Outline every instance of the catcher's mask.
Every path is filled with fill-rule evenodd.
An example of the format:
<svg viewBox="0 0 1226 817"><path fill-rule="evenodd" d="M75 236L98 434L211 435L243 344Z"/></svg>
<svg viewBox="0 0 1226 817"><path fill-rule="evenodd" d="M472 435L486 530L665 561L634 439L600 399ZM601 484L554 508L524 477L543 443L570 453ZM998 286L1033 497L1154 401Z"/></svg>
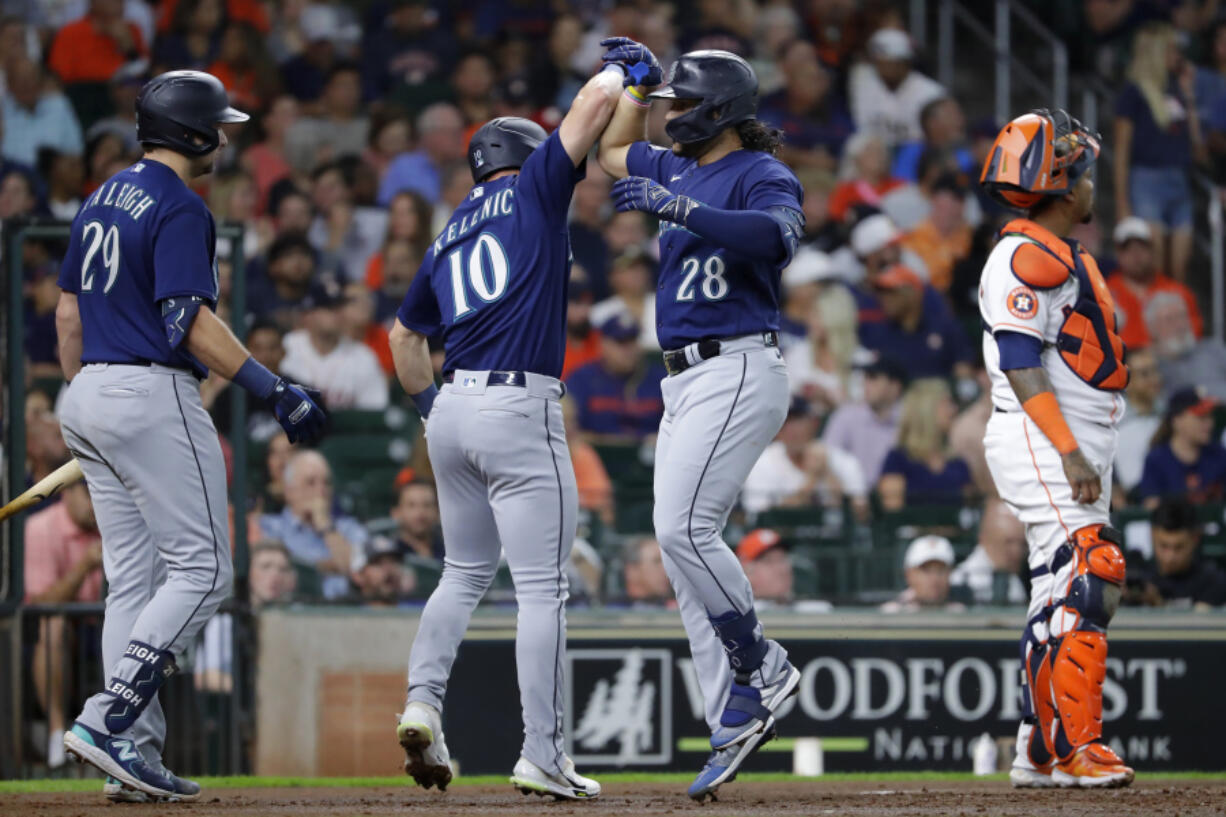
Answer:
<svg viewBox="0 0 1226 817"><path fill-rule="evenodd" d="M1046 196L1060 196L1068 193L1099 156L1101 138L1099 134L1088 129L1062 109L1036 109L1009 122L997 136L983 169L979 182L994 200L1008 207L1024 210L1030 209Z"/></svg>

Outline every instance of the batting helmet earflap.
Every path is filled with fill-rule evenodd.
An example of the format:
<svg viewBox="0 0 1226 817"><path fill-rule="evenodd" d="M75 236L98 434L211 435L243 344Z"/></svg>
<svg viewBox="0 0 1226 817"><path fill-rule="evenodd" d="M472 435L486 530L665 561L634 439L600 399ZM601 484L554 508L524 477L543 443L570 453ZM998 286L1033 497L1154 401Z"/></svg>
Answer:
<svg viewBox="0 0 1226 817"><path fill-rule="evenodd" d="M235 123L248 121L248 115L232 107L224 85L213 75L195 70L177 70L161 74L144 85L136 99L137 141L142 144L165 147L188 156L204 156L217 149L220 143L217 128L218 123Z"/></svg>
<svg viewBox="0 0 1226 817"><path fill-rule="evenodd" d="M691 99L699 101L694 108L668 121L665 128L669 137L680 144L690 144L710 139L728 127L753 118L757 113L759 85L754 69L744 59L730 52L719 50L702 50L682 54L671 67L666 85L648 95L655 99Z"/></svg>
<svg viewBox="0 0 1226 817"><path fill-rule="evenodd" d="M528 157L547 137L545 130L535 122L521 117L498 117L484 124L473 134L468 147L468 159L474 183L478 183L499 170L520 168Z"/></svg>
<svg viewBox="0 0 1226 817"><path fill-rule="evenodd" d="M1008 207L1024 210L1030 209L1046 196L1058 196L1067 194L1096 160L1100 151L1101 137L1063 110L1036 109L1012 120L998 134L982 170L980 183L994 200Z"/></svg>

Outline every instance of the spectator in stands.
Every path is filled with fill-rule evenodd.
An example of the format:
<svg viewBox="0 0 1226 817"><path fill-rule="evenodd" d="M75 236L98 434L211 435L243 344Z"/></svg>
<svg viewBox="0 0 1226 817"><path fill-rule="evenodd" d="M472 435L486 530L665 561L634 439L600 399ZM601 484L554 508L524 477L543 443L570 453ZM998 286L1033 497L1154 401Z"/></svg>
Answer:
<svg viewBox="0 0 1226 817"><path fill-rule="evenodd" d="M273 216L277 237L293 233L305 235L309 229L314 215L311 197L297 187L288 178L275 183L269 195L269 209Z"/></svg>
<svg viewBox="0 0 1226 817"><path fill-rule="evenodd" d="M614 524L614 493L612 483L599 454L591 443L587 441L578 425L576 404L573 399L566 395L562 400L564 427L572 465L576 479L579 497L579 507L597 516L605 525L610 526Z"/></svg>
<svg viewBox="0 0 1226 817"><path fill-rule="evenodd" d="M672 587L664 567L660 547L656 539L650 535L629 539L623 549L623 575L626 599L633 605L654 606L676 606L672 596Z"/></svg>
<svg viewBox="0 0 1226 817"><path fill-rule="evenodd" d="M219 52L225 19L225 11L222 0L179 0L173 12L169 29L160 33L154 44L153 59L157 74L163 70L182 69L206 70L215 60Z"/></svg>
<svg viewBox="0 0 1226 817"><path fill-rule="evenodd" d="M433 219L430 237L441 233L448 223L452 214L467 198L473 187L471 173L467 161L452 161L441 168L441 186L440 199L432 204Z"/></svg>
<svg viewBox="0 0 1226 817"><path fill-rule="evenodd" d="M303 448L290 455L284 471L285 507L279 514L265 514L260 517L259 525L263 535L282 541L295 561L314 568L322 577L322 591L325 598L334 599L347 595L353 549L365 546L368 536L360 522L351 516L334 513L332 475L329 465L319 452Z"/></svg>
<svg viewBox="0 0 1226 817"><path fill-rule="evenodd" d="M479 126L493 117L493 97L496 75L496 68L491 57L483 51L471 51L460 58L452 74L451 81L454 101L468 127L469 135Z"/></svg>
<svg viewBox="0 0 1226 817"><path fill-rule="evenodd" d="M811 167L796 174L805 192L802 206L805 222L800 244L829 254L846 242L841 224L834 220L829 211L830 198L836 186L835 177L829 172Z"/></svg>
<svg viewBox="0 0 1226 817"><path fill-rule="evenodd" d="M1212 439L1213 421L1212 411L1218 403L1201 389L1190 387L1181 389L1171 395L1161 424L1154 437L1153 446L1146 456L1137 494L1147 508L1156 508L1163 498L1183 497L1194 503L1221 502L1226 492L1226 448Z"/></svg>
<svg viewBox="0 0 1226 817"><path fill-rule="evenodd" d="M746 479L742 492L741 503L747 512L756 514L777 507L840 507L846 498L862 511L867 511L867 485L859 463L852 454L817 439L818 421L807 400L793 396L787 415L775 441L768 445Z"/></svg>
<svg viewBox="0 0 1226 817"><path fill-rule="evenodd" d="M248 328L245 342L253 358L272 372L279 375L285 354L282 332L276 325L266 321L257 321ZM238 390L239 395L246 405L246 431L248 440L263 443L282 435L281 427L273 413L262 401L249 399L246 390ZM224 388L216 391L205 406L213 417L215 426L222 435L230 436L232 432L232 394L228 382L223 380ZM270 469L270 474L279 474L284 467L283 461L278 469ZM211 377L205 384L213 382ZM205 393L202 387L202 398Z"/></svg>
<svg viewBox="0 0 1226 817"><path fill-rule="evenodd" d="M245 227L242 248L244 258L250 264L263 254L275 236L275 226L271 218L257 214L258 192L253 177L243 169L235 168L218 173L210 186L208 202L217 224L239 225ZM234 256L233 240L227 238L217 240L216 256L222 262L230 262Z"/></svg>
<svg viewBox="0 0 1226 817"><path fill-rule="evenodd" d="M286 156L291 166L299 172L310 173L323 162L332 162L346 155L361 155L367 144L371 119L361 109L361 85L359 68L353 62L338 62L330 68L320 99L318 115L302 116L290 126L285 138Z"/></svg>
<svg viewBox="0 0 1226 817"><path fill-rule="evenodd" d="M416 585L416 574L405 565L403 552L398 544L386 536L372 536L356 553L352 579L357 590L360 601L364 606L379 607L392 607L412 593Z"/></svg>
<svg viewBox="0 0 1226 817"><path fill-rule="evenodd" d="M374 171L379 182L381 182L392 160L397 156L410 150L412 139L410 118L398 109L383 113L372 116L368 143L361 156L363 163Z"/></svg>
<svg viewBox="0 0 1226 817"><path fill-rule="evenodd" d="M401 304L421 264L423 256L419 254L410 241L402 239L393 239L386 244L381 252L372 257L372 261L379 259L379 273L380 285L373 293L375 300L374 320L386 326L390 324Z"/></svg>
<svg viewBox="0 0 1226 817"><path fill-rule="evenodd" d="M563 381L579 367L598 360L600 356L600 337L592 325L591 314L593 303L593 295L587 280L577 275L573 269L568 291L566 348L562 376Z"/></svg>
<svg viewBox="0 0 1226 817"><path fill-rule="evenodd" d="M315 113L321 108L319 101L332 68L350 58L350 51L362 32L351 20L352 12L334 3L313 2L298 11L298 29L301 35L302 45L300 52L281 63L282 86L300 102L307 113Z"/></svg>
<svg viewBox="0 0 1226 817"><path fill-rule="evenodd" d="M930 285L942 293L949 291L955 264L970 254L973 229L965 218L967 191L955 176L946 174L933 184L929 198L929 215L907 234L902 244L921 257L928 271Z"/></svg>
<svg viewBox="0 0 1226 817"><path fill-rule="evenodd" d="M1153 295L1145 309L1145 324L1152 342L1150 347L1156 356L1165 392L1168 396L1178 390L1203 384L1209 394L1219 400L1226 400L1226 345L1215 338L1206 337L1198 341L1183 297L1169 291Z"/></svg>
<svg viewBox="0 0 1226 817"><path fill-rule="evenodd" d="M1203 321L1194 295L1187 287L1160 272L1152 243L1152 229L1146 221L1135 215L1119 220L1113 233L1118 269L1106 279L1116 305L1116 313L1121 325L1120 337L1129 349L1137 349L1149 345L1151 341L1145 322L1145 310L1155 294L1169 292L1180 296L1184 301L1195 337L1202 337Z"/></svg>
<svg viewBox="0 0 1226 817"><path fill-rule="evenodd" d="M385 375L390 377L394 372L394 364L391 355L388 337L388 330L384 324L376 321L376 295L369 291L364 284L355 282L345 286L343 290L344 305L341 310L342 331L349 339L366 345L375 355Z"/></svg>
<svg viewBox="0 0 1226 817"><path fill-rule="evenodd" d="M65 462L69 453L63 438L58 420L52 410L53 402L49 394L40 390L32 390L27 393L25 408L27 476L30 486L44 478Z"/></svg>
<svg viewBox="0 0 1226 817"><path fill-rule="evenodd" d="M920 124L923 135L921 140L906 142L898 147L891 170L891 175L906 182L918 182L920 178L919 166L921 156L927 151L943 151L951 154L958 170L964 174L977 175L981 163L977 163L968 144L965 115L958 101L950 96L940 96L929 101L922 108L920 114Z"/></svg>
<svg viewBox="0 0 1226 817"><path fill-rule="evenodd" d="M782 47L778 61L784 80L784 88L763 98L759 110L759 119L782 130L786 136L778 157L795 170L816 167L833 170L847 140L855 129L843 101L835 90L834 74L821 64L814 44L802 39L794 39Z"/></svg>
<svg viewBox="0 0 1226 817"><path fill-rule="evenodd" d="M285 492L284 473L290 457L295 452L284 432L279 430L268 439L264 462L264 480L257 501L257 507L261 514L279 514L285 506Z"/></svg>
<svg viewBox="0 0 1226 817"><path fill-rule="evenodd" d="M288 378L321 389L328 409L350 409L379 410L387 407L389 400L388 381L374 352L363 343L352 340L343 334L341 308L344 303L343 291L339 283L326 279L316 283L304 302L303 328L288 333L284 339L286 354L281 368Z"/></svg>
<svg viewBox="0 0 1226 817"><path fill-rule="evenodd" d="M880 611L886 613L912 613L929 610L961 611L966 608L961 603L950 601L950 576L955 557L952 545L947 538L927 534L914 540L909 545L904 556L904 576L907 588L896 598L880 606Z"/></svg>
<svg viewBox="0 0 1226 817"><path fill-rule="evenodd" d="M972 376L970 361L972 355L965 333L946 308L926 298L926 286L917 274L907 267L900 265L871 278L872 289L880 300L884 321L859 326L860 341L865 348L879 355L907 361L908 371L913 378Z"/></svg>
<svg viewBox="0 0 1226 817"><path fill-rule="evenodd" d="M972 601L979 604L1013 605L1026 603L1029 596L1018 575L1026 564L1027 544L1023 525L1001 500L989 500L984 507L979 529L979 542L970 554L954 568L950 576L951 587L965 589Z"/></svg>
<svg viewBox="0 0 1226 817"><path fill-rule="evenodd" d="M803 397L821 415L826 415L847 401L852 365L865 354L858 341L855 302L846 287L835 285L821 285L808 311L804 339L787 347L783 353L788 369L789 383L793 394ZM785 282L794 267L795 262L785 274ZM788 287L789 303L795 289Z"/></svg>
<svg viewBox="0 0 1226 817"><path fill-rule="evenodd" d="M280 235L269 248L266 276L253 276L248 291L248 310L255 318L270 321L283 331L289 331L294 328L304 309L316 265L315 250L303 234L291 232Z"/></svg>
<svg viewBox="0 0 1226 817"><path fill-rule="evenodd" d="M272 98L279 85L262 38L256 29L248 24L232 20L223 29L216 60L209 66L208 72L219 78L226 87L233 104L243 110L260 111L265 109L267 101Z"/></svg>
<svg viewBox="0 0 1226 817"><path fill-rule="evenodd" d="M791 263L782 272L783 296L780 312L780 349L786 354L788 349L806 340L807 326L818 295L822 290L825 282L838 279L838 275L828 254L810 247L802 246L795 254Z"/></svg>
<svg viewBox="0 0 1226 817"><path fill-rule="evenodd" d="M569 225L574 260L586 273L588 286L594 298L600 300L608 296L608 248L603 235L604 228L610 214L610 179L601 171L594 171L576 185L573 197Z"/></svg>
<svg viewBox="0 0 1226 817"><path fill-rule="evenodd" d="M418 192L434 205L440 202L444 168L466 157L467 144L463 138L463 119L458 109L449 103L439 102L428 106L417 119L418 149L399 156L391 162L379 188L378 201L380 205L387 206L395 194L403 190L412 190Z"/></svg>
<svg viewBox="0 0 1226 817"><path fill-rule="evenodd" d="M794 576L791 560L778 533L768 529L757 529L751 531L742 538L735 550L751 586L755 602L763 602L767 604L790 604L794 599Z"/></svg>
<svg viewBox="0 0 1226 817"><path fill-rule="evenodd" d="M1144 561L1135 553L1129 556L1128 584L1123 598L1125 603L1153 606L1190 607L1201 610L1226 604L1226 575L1216 563L1203 557L1200 549L1201 527L1195 506L1185 499L1167 498L1156 507L1151 518L1153 561Z"/></svg>
<svg viewBox="0 0 1226 817"><path fill-rule="evenodd" d="M397 309L432 239L432 206L418 193L406 190L393 196L387 208L387 218L383 249L371 256L364 271L366 285L372 290L382 290L385 284L384 277L385 254L389 243L396 241L407 242L409 255L417 261L407 278L402 278L385 290L387 296L395 298Z"/></svg>
<svg viewBox="0 0 1226 817"><path fill-rule="evenodd" d="M919 119L921 112L928 102L946 94L941 85L913 68L914 52L908 32L892 28L882 28L873 34L866 45L869 61L854 65L850 72L848 82L852 116L858 130L876 135L890 147L924 138Z"/></svg>
<svg viewBox="0 0 1226 817"><path fill-rule="evenodd" d="M146 44L138 27L123 18L123 0L89 0L88 12L82 17L58 30L52 43L48 64L64 84L108 82L120 67L147 54Z"/></svg>
<svg viewBox="0 0 1226 817"><path fill-rule="evenodd" d="M24 349L27 361L27 371L31 377L62 377L62 370L60 366L55 314L61 291L57 283L58 274L53 263L37 266L27 266L24 292L26 296L24 313L25 327Z"/></svg>
<svg viewBox="0 0 1226 817"><path fill-rule="evenodd" d="M263 213L270 211L270 193L274 185L292 174L293 169L288 160L286 136L298 119L300 106L293 96L286 94L274 98L259 121L263 137L261 141L248 147L242 154L240 164L255 179L258 195L258 212Z"/></svg>
<svg viewBox="0 0 1226 817"><path fill-rule="evenodd" d="M24 579L26 604L60 604L70 602L97 602L102 599L103 551L88 490L83 480L63 489L61 500L29 516L25 523ZM31 668L37 700L48 718L48 765L55 769L65 762L62 737L66 724L65 714L67 687L65 674L69 671L72 632L64 616L38 616L38 641L33 653Z"/></svg>
<svg viewBox="0 0 1226 817"><path fill-rule="evenodd" d="M886 357L875 361L863 369L863 401L845 404L836 409L827 422L823 432L823 440L828 447L848 452L856 458L867 484L876 484L886 457L897 441L900 415L900 400L907 377L905 371L899 363Z"/></svg>
<svg viewBox="0 0 1226 817"><path fill-rule="evenodd" d="M382 28L368 32L363 47L363 71L365 99L383 98L409 110L418 110L443 98L447 92L446 78L450 74L456 55L456 45L449 26L438 26L439 15L426 0L403 0L391 4Z"/></svg>
<svg viewBox="0 0 1226 817"><path fill-rule="evenodd" d="M108 89L110 100L110 113L91 124L84 134L88 152L88 144L102 133L111 133L120 138L124 146L124 150L130 153L138 150L139 146L136 140L136 125L135 102L141 88L147 79L147 66L142 60L121 66L109 80Z"/></svg>
<svg viewBox="0 0 1226 817"><path fill-rule="evenodd" d="M651 235L645 215L638 211L628 211L614 214L606 221L603 235L610 258L618 258L629 252L639 251L646 252L650 243Z"/></svg>
<svg viewBox="0 0 1226 817"><path fill-rule="evenodd" d="M7 70L7 88L0 102L0 120L3 124L3 139L0 143L0 151L6 159L29 166L36 165L39 147L48 147L73 155L80 155L83 150L82 130L71 105L64 95L46 82L41 65L29 60L19 60Z"/></svg>
<svg viewBox="0 0 1226 817"><path fill-rule="evenodd" d="M1182 58L1174 29L1167 23L1151 23L1139 29L1134 40L1127 84L1116 101L1113 140L1115 154L1113 163L1117 219L1135 215L1150 223L1157 264L1179 281L1185 281L1192 248L1192 196L1187 176L1194 160L1204 158L1204 145L1194 91L1194 67Z"/></svg>
<svg viewBox="0 0 1226 817"><path fill-rule="evenodd" d="M641 328L625 313L615 313L599 326L601 359L577 368L566 381L567 389L577 407L578 427L592 439L613 442L637 442L656 433L663 414L661 383L666 373L658 359L645 360L638 343Z"/></svg>
<svg viewBox="0 0 1226 817"><path fill-rule="evenodd" d="M957 415L950 428L950 452L968 464L976 492L984 497L995 497L997 493L994 482L986 463L984 440L987 424L993 411L990 389L990 382L981 361L977 361L972 383L978 388L978 396Z"/></svg>
<svg viewBox="0 0 1226 817"><path fill-rule="evenodd" d="M28 173L14 166L0 177L0 223L29 216L34 213L37 204L37 200L32 180Z"/></svg>
<svg viewBox="0 0 1226 817"><path fill-rule="evenodd" d="M831 194L828 206L831 217L840 222L846 222L853 207L860 206L879 208L884 195L905 184L889 175L889 156L886 144L882 137L872 132L860 131L848 139L844 149L841 173L842 180Z"/></svg>
<svg viewBox="0 0 1226 817"><path fill-rule="evenodd" d="M49 147L41 147L38 152L38 173L47 184L46 201L47 207L52 217L64 221L72 221L81 205L81 190L84 180L83 162L80 155L65 153Z"/></svg>
<svg viewBox="0 0 1226 817"><path fill-rule="evenodd" d="M399 485L396 504L391 508L390 515L396 523L396 542L402 555L412 555L441 563L445 552L441 532L437 493L433 483L413 477Z"/></svg>
<svg viewBox="0 0 1226 817"><path fill-rule="evenodd" d="M1118 441L1113 471L1114 480L1126 495L1131 493L1140 482L1147 453L1151 442L1161 423L1162 415L1161 406L1162 380L1154 354L1149 348L1129 349L1127 357L1130 378L1126 393L1127 407L1124 415L1117 425Z"/></svg>
<svg viewBox="0 0 1226 817"><path fill-rule="evenodd" d="M639 345L643 350L658 351L660 347L656 334L655 264L649 255L633 245L613 260L609 276L609 284L612 291L611 296L593 305L591 312L591 321L601 326L617 314L623 314L640 327Z"/></svg>
<svg viewBox="0 0 1226 817"><path fill-rule="evenodd" d="M938 379L922 379L911 383L903 400L898 432L898 445L886 456L878 486L883 509L896 512L905 506L932 505L960 506L973 488L969 468L964 461L950 454L948 434L956 409L946 382Z"/></svg>
<svg viewBox="0 0 1226 817"><path fill-rule="evenodd" d="M92 138L86 146L85 153L85 164L87 177L83 193L87 196L95 191L111 176L128 165L135 155L125 145L125 140L112 132L103 132Z"/></svg>

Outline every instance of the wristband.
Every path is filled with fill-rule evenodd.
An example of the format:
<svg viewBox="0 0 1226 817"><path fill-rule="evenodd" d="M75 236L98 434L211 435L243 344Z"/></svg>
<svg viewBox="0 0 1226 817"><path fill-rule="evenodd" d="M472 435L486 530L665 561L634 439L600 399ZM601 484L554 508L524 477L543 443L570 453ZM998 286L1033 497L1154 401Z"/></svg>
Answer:
<svg viewBox="0 0 1226 817"><path fill-rule="evenodd" d="M274 391L280 378L253 358L249 356L236 373L232 381L261 399L267 399Z"/></svg>
<svg viewBox="0 0 1226 817"><path fill-rule="evenodd" d="M640 108L646 108L650 107L650 102L633 86L627 86L623 95Z"/></svg>
<svg viewBox="0 0 1226 817"><path fill-rule="evenodd" d="M1035 395L1024 402L1022 408L1062 455L1070 453L1079 447L1064 417L1053 392L1047 391Z"/></svg>
<svg viewBox="0 0 1226 817"><path fill-rule="evenodd" d="M438 388L433 383L430 386L423 390L410 396L418 409L423 419L427 417L439 392Z"/></svg>

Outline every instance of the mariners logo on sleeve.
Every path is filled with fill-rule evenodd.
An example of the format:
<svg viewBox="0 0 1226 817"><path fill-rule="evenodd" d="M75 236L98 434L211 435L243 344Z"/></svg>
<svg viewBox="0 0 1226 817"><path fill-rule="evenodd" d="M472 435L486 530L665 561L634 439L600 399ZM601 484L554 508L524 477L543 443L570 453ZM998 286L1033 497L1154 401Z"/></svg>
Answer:
<svg viewBox="0 0 1226 817"><path fill-rule="evenodd" d="M1021 286L1015 288L1008 294L1006 304L1010 313L1020 319L1031 319L1037 314L1038 302L1035 294L1029 287Z"/></svg>

